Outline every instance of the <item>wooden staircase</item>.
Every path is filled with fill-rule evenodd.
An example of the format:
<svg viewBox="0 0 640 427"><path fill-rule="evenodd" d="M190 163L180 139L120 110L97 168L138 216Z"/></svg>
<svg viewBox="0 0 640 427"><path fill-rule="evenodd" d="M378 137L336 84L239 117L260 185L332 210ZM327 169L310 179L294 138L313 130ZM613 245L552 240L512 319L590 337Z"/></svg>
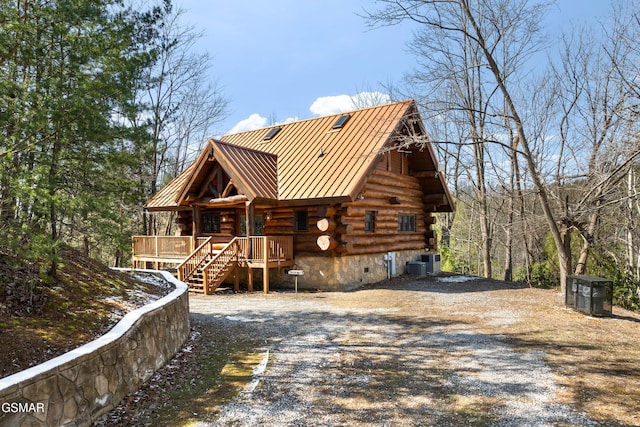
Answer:
<svg viewBox="0 0 640 427"><path fill-rule="evenodd" d="M192 252L177 268L178 275L178 279L188 284L190 291L207 294L212 294L236 267L238 263L238 249L239 247L237 237L227 244L214 243L212 238L210 238Z"/></svg>

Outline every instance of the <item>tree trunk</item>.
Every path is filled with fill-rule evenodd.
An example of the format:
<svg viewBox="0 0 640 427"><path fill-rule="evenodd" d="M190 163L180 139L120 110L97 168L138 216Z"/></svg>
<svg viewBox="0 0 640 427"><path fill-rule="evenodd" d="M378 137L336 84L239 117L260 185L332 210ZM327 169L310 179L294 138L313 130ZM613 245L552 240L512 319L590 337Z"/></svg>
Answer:
<svg viewBox="0 0 640 427"><path fill-rule="evenodd" d="M558 250L558 256L560 261L561 258L563 262L560 263L560 272L561 280L563 280L566 285L566 278L571 272L572 259L571 246L571 229L568 223L566 221L562 223L560 231L562 242L562 251Z"/></svg>
<svg viewBox="0 0 640 427"><path fill-rule="evenodd" d="M489 67L504 98L505 103L517 130L517 140L522 150L547 223L552 234L557 249L560 272L560 279L561 291L564 295L566 284L566 279L570 266L571 254L564 245L564 241L552 210L547 189L536 165L536 159L531 150L522 119L507 87L506 82L498 65L483 36L483 32L478 25L466 2L461 2L465 16L473 29L479 46L483 51Z"/></svg>
<svg viewBox="0 0 640 427"><path fill-rule="evenodd" d="M476 177L477 183L476 191L480 214L479 218L482 241L482 252L483 274L485 278L492 278L492 262L491 258L492 240L492 234L489 216L485 179L484 156L484 148L481 141L477 141L475 144Z"/></svg>
<svg viewBox="0 0 640 427"><path fill-rule="evenodd" d="M504 277L505 281L513 281L513 241L515 209L516 193L516 177L518 174L518 167L517 154L516 150L512 150L510 154L511 159L510 166L510 172L509 181L507 223L505 229L506 238L505 239L505 254ZM510 141L513 147L515 138L509 125L508 120L504 123L508 129L509 127Z"/></svg>
<svg viewBox="0 0 640 427"><path fill-rule="evenodd" d="M583 242L581 249L575 268L575 275L582 275L587 273L587 261L590 247L591 248L600 215L599 209L597 209L591 213L589 217L589 222L586 229L580 233L582 234Z"/></svg>
<svg viewBox="0 0 640 427"><path fill-rule="evenodd" d="M509 194L509 205L508 210L507 222L505 230L505 253L504 276L505 281L513 281L513 221L514 217L513 208L513 194Z"/></svg>
<svg viewBox="0 0 640 427"><path fill-rule="evenodd" d="M56 135L51 155L51 160L48 179L49 215L51 243L49 266L47 274L51 277L55 277L57 273L57 254L55 249L58 238L58 224L56 200L56 191L58 172L59 160L62 148L62 145L59 136Z"/></svg>
<svg viewBox="0 0 640 427"><path fill-rule="evenodd" d="M634 265L638 260L637 250L634 239L635 219L634 211L635 187L636 175L633 167L629 169L627 177L627 192L626 215L626 231L625 235L626 239L626 262L628 274L636 280L640 280L640 265Z"/></svg>

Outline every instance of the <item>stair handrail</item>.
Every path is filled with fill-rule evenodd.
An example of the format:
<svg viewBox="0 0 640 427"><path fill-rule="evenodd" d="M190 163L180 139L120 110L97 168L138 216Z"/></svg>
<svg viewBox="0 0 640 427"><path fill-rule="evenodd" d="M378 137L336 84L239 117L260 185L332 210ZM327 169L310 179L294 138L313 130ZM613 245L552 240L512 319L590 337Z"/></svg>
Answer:
<svg viewBox="0 0 640 427"><path fill-rule="evenodd" d="M211 236L199 246L177 267L178 276L178 280L185 282L188 281L198 268L212 252L212 246L213 236Z"/></svg>
<svg viewBox="0 0 640 427"><path fill-rule="evenodd" d="M218 287L226 277L229 271L222 275L211 277L208 272L209 268L220 261L222 261L216 271L220 271L226 268L232 262L238 263L238 237L234 237L227 245L201 268L203 275L203 290L205 294L209 294L209 288L212 287L211 291ZM230 253L232 249L234 253Z"/></svg>

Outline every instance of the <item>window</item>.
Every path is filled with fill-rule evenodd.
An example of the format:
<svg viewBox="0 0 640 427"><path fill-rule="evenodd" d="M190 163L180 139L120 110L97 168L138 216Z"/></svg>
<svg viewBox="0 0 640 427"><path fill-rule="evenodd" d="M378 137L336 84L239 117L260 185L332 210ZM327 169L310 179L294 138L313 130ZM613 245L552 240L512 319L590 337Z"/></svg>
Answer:
<svg viewBox="0 0 640 427"><path fill-rule="evenodd" d="M202 214L201 221L202 219L202 233L210 234L217 233L221 233L221 217L220 213L215 212L213 213L208 213Z"/></svg>
<svg viewBox="0 0 640 427"><path fill-rule="evenodd" d="M416 215L398 214L398 231L403 232L416 232Z"/></svg>
<svg viewBox="0 0 640 427"><path fill-rule="evenodd" d="M308 211L306 210L302 210L300 211L295 211L295 221L294 230L297 232L303 232L308 231Z"/></svg>
<svg viewBox="0 0 640 427"><path fill-rule="evenodd" d="M376 212L374 211L367 211L365 212L364 221L364 231L367 232L374 232L375 230L375 220Z"/></svg>
<svg viewBox="0 0 640 427"><path fill-rule="evenodd" d="M349 119L351 115L347 114L339 117L332 127L332 129L339 129L343 127Z"/></svg>
<svg viewBox="0 0 640 427"><path fill-rule="evenodd" d="M264 136L263 140L266 141L273 139L277 133L281 130L281 127L274 127Z"/></svg>

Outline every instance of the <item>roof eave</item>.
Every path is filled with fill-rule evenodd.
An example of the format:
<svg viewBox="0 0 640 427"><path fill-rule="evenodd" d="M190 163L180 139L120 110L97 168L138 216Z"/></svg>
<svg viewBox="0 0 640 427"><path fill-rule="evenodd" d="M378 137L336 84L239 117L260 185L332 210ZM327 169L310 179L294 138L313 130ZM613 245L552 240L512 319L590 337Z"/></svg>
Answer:
<svg viewBox="0 0 640 427"><path fill-rule="evenodd" d="M149 207L145 205L144 204L143 209L148 212L157 212L178 211L182 211L189 210L192 209L188 206L157 206Z"/></svg>
<svg viewBox="0 0 640 427"><path fill-rule="evenodd" d="M294 207L311 206L315 206L331 204L339 204L348 202L352 201L351 196L335 196L331 197L309 198L299 199L280 200L277 206L284 207Z"/></svg>
<svg viewBox="0 0 640 427"><path fill-rule="evenodd" d="M195 162L196 166L193 171L191 175L183 187L180 191L175 201L178 206L184 201L187 196L189 190L193 184L195 178L197 177L206 161L213 155L213 148L209 140L206 145L201 152Z"/></svg>

